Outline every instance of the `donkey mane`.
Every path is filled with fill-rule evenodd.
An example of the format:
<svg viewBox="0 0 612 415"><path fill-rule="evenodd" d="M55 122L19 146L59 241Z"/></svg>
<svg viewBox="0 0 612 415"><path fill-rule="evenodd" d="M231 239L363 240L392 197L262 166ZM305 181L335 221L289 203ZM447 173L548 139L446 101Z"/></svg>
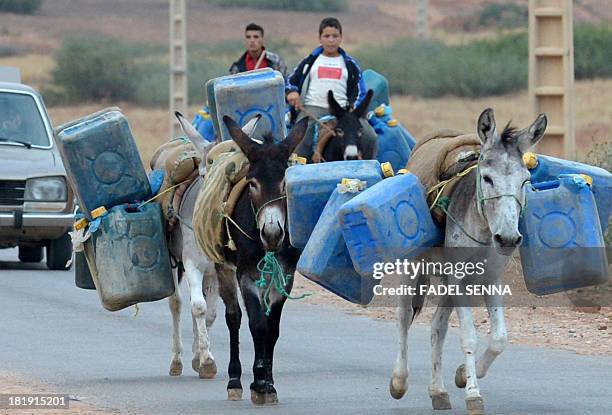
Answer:
<svg viewBox="0 0 612 415"><path fill-rule="evenodd" d="M511 125L512 121L509 121L505 127L501 135L501 141L505 143L509 143L512 142L515 137L516 137L519 130L515 127Z"/></svg>

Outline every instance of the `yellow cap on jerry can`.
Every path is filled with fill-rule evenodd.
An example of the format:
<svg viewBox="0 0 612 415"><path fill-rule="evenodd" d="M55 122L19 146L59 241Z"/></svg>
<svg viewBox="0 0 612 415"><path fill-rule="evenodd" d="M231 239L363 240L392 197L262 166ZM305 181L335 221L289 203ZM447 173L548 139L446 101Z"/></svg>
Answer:
<svg viewBox="0 0 612 415"><path fill-rule="evenodd" d="M410 173L408 169L399 169L397 173L398 174L408 174Z"/></svg>
<svg viewBox="0 0 612 415"><path fill-rule="evenodd" d="M99 217L104 216L107 212L106 208L103 206L101 207L99 207L93 210L91 213L92 218L95 219Z"/></svg>
<svg viewBox="0 0 612 415"><path fill-rule="evenodd" d="M593 178L590 176L586 174L580 174L580 175L586 182L589 186L592 186L593 184Z"/></svg>
<svg viewBox="0 0 612 415"><path fill-rule="evenodd" d="M374 112L377 117L381 117L385 115L385 108L384 104L381 104L381 105L375 108Z"/></svg>
<svg viewBox="0 0 612 415"><path fill-rule="evenodd" d="M387 121L387 126L392 127L397 127L399 124L398 120L394 119L390 119L392 120Z"/></svg>
<svg viewBox="0 0 612 415"><path fill-rule="evenodd" d="M384 177L386 178L393 177L394 175L393 169L391 163L389 162L385 162L381 164L381 169Z"/></svg>
<svg viewBox="0 0 612 415"><path fill-rule="evenodd" d="M80 230L84 228L88 225L88 221L84 218L82 218L80 219L74 223L74 229L76 230Z"/></svg>
<svg viewBox="0 0 612 415"><path fill-rule="evenodd" d="M538 161L537 156L534 152L528 152L524 154L522 158L525 165L529 170L533 169L538 166Z"/></svg>

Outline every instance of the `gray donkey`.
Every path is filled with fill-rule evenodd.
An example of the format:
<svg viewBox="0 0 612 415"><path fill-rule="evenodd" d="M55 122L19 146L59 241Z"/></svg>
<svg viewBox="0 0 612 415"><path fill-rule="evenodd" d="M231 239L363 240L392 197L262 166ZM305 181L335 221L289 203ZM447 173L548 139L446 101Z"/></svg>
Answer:
<svg viewBox="0 0 612 415"><path fill-rule="evenodd" d="M504 269L512 253L521 243L522 237L518 229L519 217L525 205L524 185L530 180L530 175L522 161L522 155L537 143L543 136L548 120L542 113L526 130L516 130L508 125L499 135L492 110L487 108L480 116L476 127L482 145L477 168L461 178L450 196L445 234L444 248L482 248L471 252L479 252L479 259L486 263L488 283L500 285ZM466 362L458 367L455 378L456 387L465 388L467 409L471 415L484 414L484 404L479 389L477 379L485 376L492 363L508 344L503 312L503 297L499 295L483 295L491 321L491 332L489 344L484 354L477 359L476 354L478 340L470 307L448 295L440 298L431 326L432 364L432 378L428 390L435 410L451 410L451 404L442 377L441 355L451 313L454 307L460 320L461 344ZM399 351L390 384L390 394L398 400L406 393L408 376L407 357L407 332L415 316L419 312L423 299L416 296L401 296L397 310L399 337ZM464 289L471 279L447 277L446 285L450 279ZM444 249L441 260L453 260L450 249ZM431 261L436 255L432 252L424 254L424 260ZM421 277L402 283L417 285Z"/></svg>
<svg viewBox="0 0 612 415"><path fill-rule="evenodd" d="M179 286L184 273L189 287L194 340L192 347L193 356L192 367L198 373L200 378L207 379L213 378L217 372L216 364L210 349L208 330L216 319L216 306L219 295L219 281L214 264L203 255L196 241L191 223L197 196L201 187L206 165L205 160L207 153L215 143L208 143L180 113L176 113L182 130L194 145L202 158L200 165L199 177L188 187L183 196L178 213L180 226L176 226L170 234L169 243L169 251L178 261L179 265L173 275L175 287L175 293L168 299L173 321L172 346L172 358L169 372L171 376L178 376L182 374L182 343L180 327L181 300ZM252 134L261 116L257 116L249 121L242 129L248 134ZM237 290L237 287L224 287L225 291Z"/></svg>

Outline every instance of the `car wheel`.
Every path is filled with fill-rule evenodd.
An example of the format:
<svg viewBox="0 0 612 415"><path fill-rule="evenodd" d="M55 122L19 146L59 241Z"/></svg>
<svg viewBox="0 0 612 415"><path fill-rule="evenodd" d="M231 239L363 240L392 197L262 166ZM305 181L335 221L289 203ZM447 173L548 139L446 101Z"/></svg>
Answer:
<svg viewBox="0 0 612 415"><path fill-rule="evenodd" d="M67 267L66 264L70 259L72 255L72 244L70 236L68 233L57 239L49 241L49 242L46 248L47 260L46 259L47 267L51 270L66 270L70 268L70 266Z"/></svg>
<svg viewBox="0 0 612 415"><path fill-rule="evenodd" d="M18 249L18 257L21 262L30 263L37 263L43 260L43 250L42 246L28 246L20 245Z"/></svg>

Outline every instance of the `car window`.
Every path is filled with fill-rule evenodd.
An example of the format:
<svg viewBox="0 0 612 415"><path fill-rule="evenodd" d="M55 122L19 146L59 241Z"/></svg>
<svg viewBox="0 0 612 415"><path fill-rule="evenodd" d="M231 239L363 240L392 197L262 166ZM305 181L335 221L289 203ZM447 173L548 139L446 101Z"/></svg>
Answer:
<svg viewBox="0 0 612 415"><path fill-rule="evenodd" d="M31 95L5 92L0 92L0 138L21 141L40 146L49 146L49 141L43 120L40 114L35 100Z"/></svg>

